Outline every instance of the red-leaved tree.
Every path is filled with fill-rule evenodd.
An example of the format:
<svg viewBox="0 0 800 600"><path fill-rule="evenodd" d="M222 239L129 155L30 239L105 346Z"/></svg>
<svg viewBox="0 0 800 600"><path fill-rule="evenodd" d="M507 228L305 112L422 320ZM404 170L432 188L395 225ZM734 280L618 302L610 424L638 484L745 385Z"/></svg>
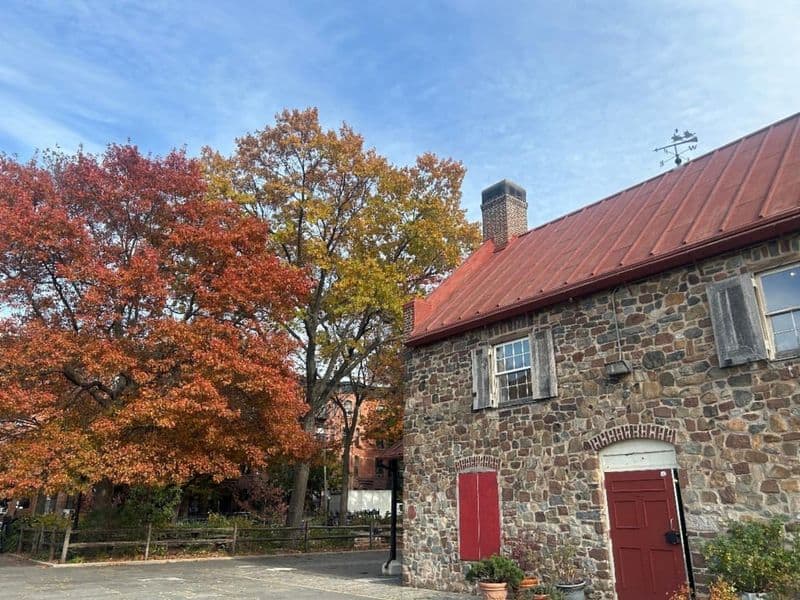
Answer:
<svg viewBox="0 0 800 600"><path fill-rule="evenodd" d="M103 156L51 154L26 164L0 155L0 497L39 489L80 491L98 482L151 484L180 483L200 473L219 479L237 476L243 466L262 468L275 457L304 456L311 444L297 423L306 409L288 358L293 344L279 323L289 319L309 288L304 273L279 261L268 249L268 226L262 220L246 216L237 204L209 193L199 164L178 151L161 158L144 156L133 146L110 146Z"/></svg>

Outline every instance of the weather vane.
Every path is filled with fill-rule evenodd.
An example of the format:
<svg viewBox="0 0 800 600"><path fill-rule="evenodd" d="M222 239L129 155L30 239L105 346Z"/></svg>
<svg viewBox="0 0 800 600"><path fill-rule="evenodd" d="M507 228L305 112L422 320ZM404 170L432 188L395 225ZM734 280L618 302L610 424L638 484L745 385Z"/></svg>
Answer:
<svg viewBox="0 0 800 600"><path fill-rule="evenodd" d="M688 152L696 149L698 139L695 133L685 130L682 135L677 128L675 131L671 138L673 143L654 149L655 152L662 151L673 159L676 166L680 166L684 160L680 157ZM660 160L660 166L664 166L667 160ZM688 144L689 145L681 149L680 147Z"/></svg>

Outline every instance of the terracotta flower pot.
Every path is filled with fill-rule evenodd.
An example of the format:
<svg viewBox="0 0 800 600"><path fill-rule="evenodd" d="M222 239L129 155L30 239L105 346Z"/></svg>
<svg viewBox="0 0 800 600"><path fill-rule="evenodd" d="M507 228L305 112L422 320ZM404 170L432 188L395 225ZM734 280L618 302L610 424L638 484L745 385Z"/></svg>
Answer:
<svg viewBox="0 0 800 600"><path fill-rule="evenodd" d="M479 587L482 592L483 596L486 600L506 600L507 596L507 583L501 583L479 582Z"/></svg>
<svg viewBox="0 0 800 600"><path fill-rule="evenodd" d="M521 581L517 587L517 598L525 598L525 591L536 587L539 583L539 577L527 577Z"/></svg>

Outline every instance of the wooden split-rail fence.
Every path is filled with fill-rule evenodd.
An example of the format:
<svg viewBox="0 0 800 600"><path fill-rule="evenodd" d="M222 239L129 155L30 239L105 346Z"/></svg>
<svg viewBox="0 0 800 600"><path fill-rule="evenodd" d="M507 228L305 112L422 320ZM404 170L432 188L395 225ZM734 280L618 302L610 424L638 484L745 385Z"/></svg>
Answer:
<svg viewBox="0 0 800 600"><path fill-rule="evenodd" d="M149 524L143 528L119 529L73 529L70 525L65 529L44 527L23 527L19 529L16 550L18 554L28 554L34 557L46 558L49 562L65 563L69 558L94 551L122 550L126 557L148 560L156 550L161 556L171 548L208 548L212 550L223 550L232 555L243 552L252 553L254 548L265 550L291 549L306 552L319 549L343 547L358 549L374 549L389 541L390 526L373 522L367 525L319 526L305 523L299 528L283 527L235 526L229 527L179 527L156 528Z"/></svg>

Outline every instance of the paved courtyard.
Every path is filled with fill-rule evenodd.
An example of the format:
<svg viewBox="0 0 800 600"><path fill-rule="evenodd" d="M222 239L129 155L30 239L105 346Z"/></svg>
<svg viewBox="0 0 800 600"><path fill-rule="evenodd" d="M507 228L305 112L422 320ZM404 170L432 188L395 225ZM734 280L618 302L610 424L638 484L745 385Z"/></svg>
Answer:
<svg viewBox="0 0 800 600"><path fill-rule="evenodd" d="M388 600L468 600L469 596L400 587L398 577L388 577L380 575L380 566L387 552L357 552L353 553L315 554L275 557L241 558L233 560L209 560L185 562L66 567L58 568L43 566L0 554L0 597L4 600L32 600L55 599L63 600L136 599L191 599L224 598L228 599L345 600L365 599Z"/></svg>

